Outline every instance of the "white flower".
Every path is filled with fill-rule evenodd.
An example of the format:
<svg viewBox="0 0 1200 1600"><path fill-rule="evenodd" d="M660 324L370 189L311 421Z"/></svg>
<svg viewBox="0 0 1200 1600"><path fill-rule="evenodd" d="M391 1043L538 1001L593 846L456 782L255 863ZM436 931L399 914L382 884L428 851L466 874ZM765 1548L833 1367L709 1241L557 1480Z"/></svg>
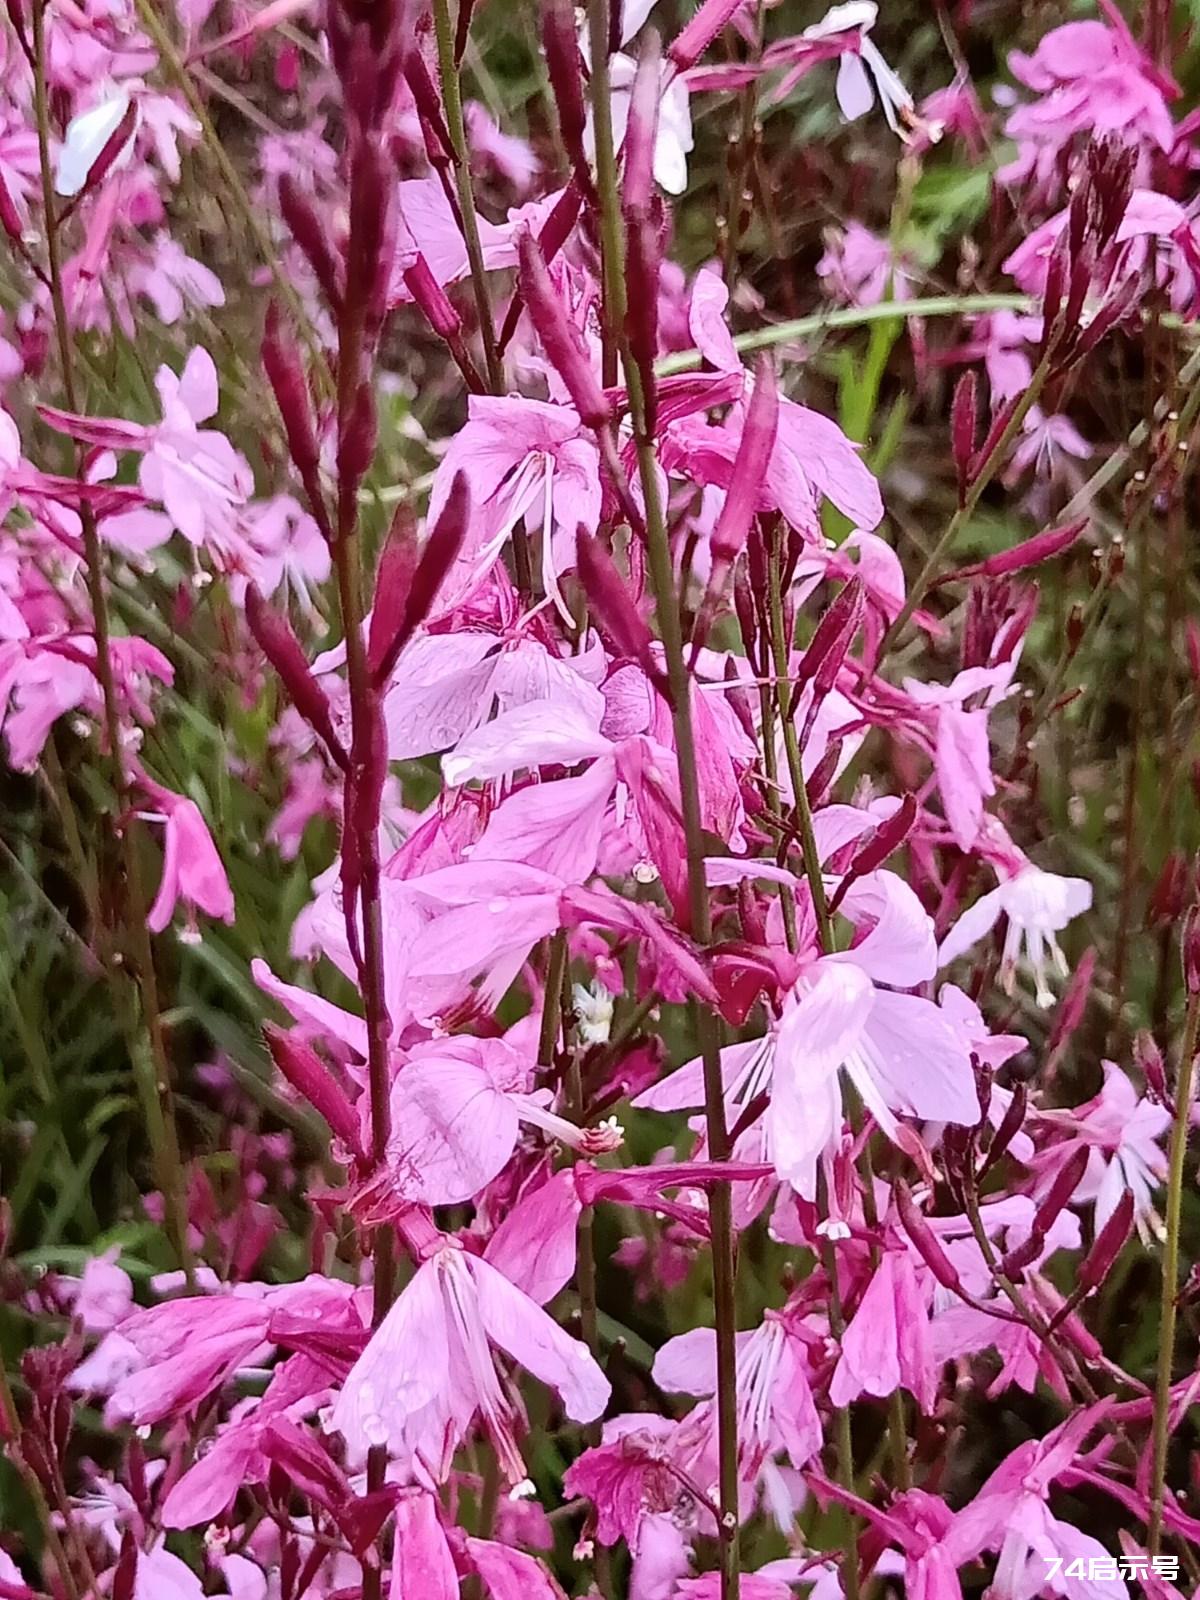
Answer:
<svg viewBox="0 0 1200 1600"><path fill-rule="evenodd" d="M913 97L868 36L877 18L878 8L873 0L848 0L832 7L820 21L804 30L802 38L819 39L852 30L862 30L859 51L847 50L840 58L836 89L838 103L844 117L850 122L869 111L877 95L887 122L894 132L900 132L897 110L903 120L913 112Z"/></svg>
<svg viewBox="0 0 1200 1600"><path fill-rule="evenodd" d="M573 985L574 1008L582 1041L587 1045L606 1044L609 1040L614 1008L613 996L597 978L589 988L577 983Z"/></svg>
<svg viewBox="0 0 1200 1600"><path fill-rule="evenodd" d="M1035 980L1037 1004L1044 1007L1053 1003L1054 996L1047 980L1048 958L1062 978L1068 976L1068 965L1056 936L1072 919L1091 908L1093 890L1087 880L1045 872L1031 864L1025 864L1015 875L981 898L960 916L939 949L939 966L945 966L988 934L1002 915L1008 916L1001 966L1001 979L1008 993L1012 991L1017 961L1023 947Z"/></svg>
<svg viewBox="0 0 1200 1600"><path fill-rule="evenodd" d="M112 91L96 105L72 118L67 127L64 140L59 152L55 175L55 189L59 195L70 198L81 192L94 165L128 113L131 102L130 93L122 89ZM132 152L136 121L121 151L112 164L114 168L127 162Z"/></svg>

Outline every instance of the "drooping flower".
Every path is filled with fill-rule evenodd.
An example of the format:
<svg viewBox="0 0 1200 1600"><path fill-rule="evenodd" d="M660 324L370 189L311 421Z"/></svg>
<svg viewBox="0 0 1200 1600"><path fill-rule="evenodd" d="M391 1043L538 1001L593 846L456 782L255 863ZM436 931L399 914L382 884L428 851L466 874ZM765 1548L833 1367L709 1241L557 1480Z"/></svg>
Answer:
<svg viewBox="0 0 1200 1600"><path fill-rule="evenodd" d="M495 1360L497 1347L559 1393L568 1414L581 1423L594 1420L603 1410L611 1388L585 1345L567 1335L547 1314L494 1267L447 1239L422 1263L352 1369L332 1410L331 1425L344 1436L351 1459L362 1460L372 1446L386 1446L391 1457L432 1482L443 1482L455 1450L478 1422L495 1448L504 1477L516 1488L527 1476L515 1439L516 1412Z"/></svg>

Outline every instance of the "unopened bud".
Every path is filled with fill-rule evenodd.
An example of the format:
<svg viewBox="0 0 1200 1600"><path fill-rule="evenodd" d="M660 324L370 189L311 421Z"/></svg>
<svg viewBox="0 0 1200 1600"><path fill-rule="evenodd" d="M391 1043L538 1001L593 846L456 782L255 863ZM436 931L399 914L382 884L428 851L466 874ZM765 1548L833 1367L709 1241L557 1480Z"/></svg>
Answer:
<svg viewBox="0 0 1200 1600"><path fill-rule="evenodd" d="M974 371L968 371L961 376L954 392L951 413L952 452L957 471L960 504L964 501L969 484L969 469L974 449L977 424L977 381Z"/></svg>
<svg viewBox="0 0 1200 1600"><path fill-rule="evenodd" d="M373 616L369 647L373 662L372 681L378 688L388 680L401 653L419 626L429 617L442 587L461 550L471 519L471 499L466 476L456 472L447 500L431 530L402 597L401 590L409 559L389 541L390 556L385 552L386 565L381 567L377 601L383 608L377 631ZM396 541L404 539L403 529L394 521L392 535Z"/></svg>
<svg viewBox="0 0 1200 1600"><path fill-rule="evenodd" d="M1089 1149L1079 1144L1059 1169L1039 1207L1034 1220L1034 1230L1043 1235L1047 1233L1053 1224L1072 1199L1083 1180L1089 1160Z"/></svg>
<svg viewBox="0 0 1200 1600"><path fill-rule="evenodd" d="M1079 1289L1088 1294L1094 1292L1106 1278L1129 1237L1133 1225L1134 1203L1132 1191L1124 1189L1112 1213L1097 1234L1092 1246L1080 1267L1077 1282Z"/></svg>
<svg viewBox="0 0 1200 1600"><path fill-rule="evenodd" d="M279 676L293 704L324 743L336 764L344 770L349 760L336 732L328 699L311 672L303 651L287 619L268 604L254 585L250 584L246 590L245 613L252 635Z"/></svg>
<svg viewBox="0 0 1200 1600"><path fill-rule="evenodd" d="M961 1288L959 1275L927 1221L917 1206L907 1184L899 1178L893 1186L893 1196L901 1223L909 1238L938 1283L946 1289L956 1292Z"/></svg>
<svg viewBox="0 0 1200 1600"><path fill-rule="evenodd" d="M1182 939L1182 956L1185 987L1189 996L1200 995L1200 906L1194 905L1189 909L1185 922Z"/></svg>
<svg viewBox="0 0 1200 1600"><path fill-rule="evenodd" d="M711 42L725 27L742 6L744 0L705 0L675 39L668 52L669 58L679 71L684 71L693 66Z"/></svg>
<svg viewBox="0 0 1200 1600"><path fill-rule="evenodd" d="M1147 1030L1140 1030L1133 1041L1133 1058L1144 1079L1148 1097L1159 1105L1169 1105L1170 1101L1165 1065L1162 1054L1152 1034Z"/></svg>
<svg viewBox="0 0 1200 1600"><path fill-rule="evenodd" d="M330 309L336 312L341 303L342 289L341 267L333 244L315 208L290 176L286 175L280 179L278 190L281 214L295 242L306 258L324 294Z"/></svg>
<svg viewBox="0 0 1200 1600"><path fill-rule="evenodd" d="M611 420L611 407L593 371L589 355L580 332L570 321L552 283L538 242L526 228L518 236L521 287L527 309L548 358L562 380L583 423L594 428L602 427Z"/></svg>

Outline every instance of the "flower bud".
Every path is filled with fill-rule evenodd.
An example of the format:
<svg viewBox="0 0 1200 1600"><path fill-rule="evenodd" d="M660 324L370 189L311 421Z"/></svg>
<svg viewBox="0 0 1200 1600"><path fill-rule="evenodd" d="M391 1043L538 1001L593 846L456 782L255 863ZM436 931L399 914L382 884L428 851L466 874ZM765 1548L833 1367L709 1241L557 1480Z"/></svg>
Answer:
<svg viewBox="0 0 1200 1600"><path fill-rule="evenodd" d="M548 358L562 379L583 422L594 428L602 427L611 420L611 407L592 369L589 356L580 333L569 320L551 282L539 244L526 228L518 236L521 287L527 309Z"/></svg>
<svg viewBox="0 0 1200 1600"><path fill-rule="evenodd" d="M582 192L590 195L594 189L584 144L586 117L580 55L571 0L544 0L542 12L542 39L547 71L557 110L560 135L577 182Z"/></svg>
<svg viewBox="0 0 1200 1600"><path fill-rule="evenodd" d="M459 337L462 330L461 318L433 274L424 255L418 251L414 263L403 272L404 282L413 300L424 314L434 332L444 340L450 341Z"/></svg>
<svg viewBox="0 0 1200 1600"><path fill-rule="evenodd" d="M827 691L834 684L862 620L865 609L865 592L861 579L855 576L844 586L823 615L797 670L797 683L801 685L813 679L816 689Z"/></svg>
<svg viewBox="0 0 1200 1600"><path fill-rule="evenodd" d="M394 515L378 565L369 627L367 657L371 680L382 687L384 679L381 669L399 632L419 558L419 549L411 508L401 503Z"/></svg>
<svg viewBox="0 0 1200 1600"><path fill-rule="evenodd" d="M901 1223L907 1235L938 1283L946 1289L956 1292L961 1288L959 1274L915 1202L908 1186L901 1178L893 1184L893 1197Z"/></svg>
<svg viewBox="0 0 1200 1600"><path fill-rule="evenodd" d="M1170 1100L1164 1060L1156 1041L1148 1030L1140 1030L1133 1041L1133 1058L1144 1079L1148 1097L1157 1104L1169 1106Z"/></svg>
<svg viewBox="0 0 1200 1600"><path fill-rule="evenodd" d="M1075 1148L1059 1169L1039 1207L1034 1220L1034 1231L1043 1235L1047 1233L1060 1214L1070 1202L1084 1177L1088 1163L1089 1149L1081 1144Z"/></svg>
<svg viewBox="0 0 1200 1600"><path fill-rule="evenodd" d="M383 608L377 624L373 614L369 649L373 663L371 677L376 688L388 681L403 649L432 610L443 583L457 559L470 524L471 504L468 482L463 473L456 473L445 505L431 531L402 594L402 587L411 557L397 546L407 537L401 520L394 521L377 588L376 609Z"/></svg>
<svg viewBox="0 0 1200 1600"><path fill-rule="evenodd" d="M245 610L248 625L254 638L279 676L292 702L327 748L331 757L341 769L346 770L348 758L335 730L329 700L312 675L302 649L286 618L268 605L254 584L249 584L246 591Z"/></svg>
<svg viewBox="0 0 1200 1600"><path fill-rule="evenodd" d="M281 214L295 242L306 258L324 294L330 308L335 314L342 302L342 269L334 246L309 198L303 194L290 175L284 175L280 180L278 190Z"/></svg>
<svg viewBox="0 0 1200 1600"><path fill-rule="evenodd" d="M580 579L597 624L607 633L620 653L637 662L661 691L665 692L665 680L651 648L653 641L649 628L639 613L611 555L597 539L580 526L577 532L577 563Z"/></svg>
<svg viewBox="0 0 1200 1600"><path fill-rule="evenodd" d="M710 541L712 568L693 631L694 651L704 642L731 567L743 550L758 506L761 488L775 444L778 418L778 398L773 367L769 357L763 357L758 368L754 389L743 423L742 433L722 508Z"/></svg>
<svg viewBox="0 0 1200 1600"><path fill-rule="evenodd" d="M975 442L977 422L977 380L974 371L968 371L961 376L954 392L951 413L952 452L958 476L959 502L963 503L969 483L969 469Z"/></svg>
<svg viewBox="0 0 1200 1600"><path fill-rule="evenodd" d="M653 164L658 125L661 69L661 47L657 33L651 28L647 33L638 64L630 99L624 142L624 167L622 201L627 214L640 215L647 211L654 191Z"/></svg>
<svg viewBox="0 0 1200 1600"><path fill-rule="evenodd" d="M1027 1108L1028 1092L1024 1082L1018 1082L1013 1089L1012 1097L998 1128L990 1141L985 1159L977 1175L977 1182L981 1182L988 1172L1004 1155L1023 1124Z"/></svg>
<svg viewBox="0 0 1200 1600"><path fill-rule="evenodd" d="M711 42L726 26L743 4L745 0L705 0L675 39L668 53L670 61L682 72L693 66Z"/></svg>
<svg viewBox="0 0 1200 1600"><path fill-rule="evenodd" d="M1134 1200L1131 1190L1125 1189L1112 1213L1098 1233L1078 1272L1077 1287L1085 1294L1091 1294L1104 1282L1129 1238L1134 1219Z"/></svg>
<svg viewBox="0 0 1200 1600"><path fill-rule="evenodd" d="M1185 987L1189 996L1200 994L1200 906L1194 905L1189 909L1185 922L1182 939L1182 956Z"/></svg>
<svg viewBox="0 0 1200 1600"><path fill-rule="evenodd" d="M261 353L264 368L276 399L292 459L305 491L313 516L326 539L331 539L332 534L320 478L319 450L311 408L308 388L297 350L285 333L274 302L268 306Z"/></svg>

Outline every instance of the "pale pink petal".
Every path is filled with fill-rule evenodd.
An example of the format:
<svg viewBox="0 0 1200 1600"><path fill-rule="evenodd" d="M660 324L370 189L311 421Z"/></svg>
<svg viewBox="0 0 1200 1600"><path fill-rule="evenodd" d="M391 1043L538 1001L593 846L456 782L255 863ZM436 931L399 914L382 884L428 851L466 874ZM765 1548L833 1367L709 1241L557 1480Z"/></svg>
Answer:
<svg viewBox="0 0 1200 1600"><path fill-rule="evenodd" d="M396 1075L391 1092L392 1131L387 1158L404 1192L433 1206L460 1203L471 1199L499 1173L513 1152L518 1132L517 1112L508 1097L497 1090L485 1069L446 1050L408 1061Z"/></svg>
<svg viewBox="0 0 1200 1600"><path fill-rule="evenodd" d="M611 1392L610 1384L585 1345L567 1334L536 1303L511 1284L507 1278L483 1258L468 1258L467 1263L477 1287L479 1310L490 1338L519 1364L559 1393L569 1417L581 1422L592 1421L602 1413Z"/></svg>
<svg viewBox="0 0 1200 1600"><path fill-rule="evenodd" d="M401 1294L351 1370L333 1408L329 1426L343 1435L350 1460L360 1462L372 1445L387 1445L395 1452L403 1438L407 1418L429 1404L453 1378L445 1365L450 1333L436 1259L421 1266ZM430 1359L432 1351L440 1353L440 1359Z"/></svg>
<svg viewBox="0 0 1200 1600"><path fill-rule="evenodd" d="M505 1278L538 1304L544 1305L565 1286L575 1272L577 1251L577 1224L582 1208L570 1168L563 1168L534 1190L523 1195L514 1208L505 1215L486 1246L485 1257Z"/></svg>

